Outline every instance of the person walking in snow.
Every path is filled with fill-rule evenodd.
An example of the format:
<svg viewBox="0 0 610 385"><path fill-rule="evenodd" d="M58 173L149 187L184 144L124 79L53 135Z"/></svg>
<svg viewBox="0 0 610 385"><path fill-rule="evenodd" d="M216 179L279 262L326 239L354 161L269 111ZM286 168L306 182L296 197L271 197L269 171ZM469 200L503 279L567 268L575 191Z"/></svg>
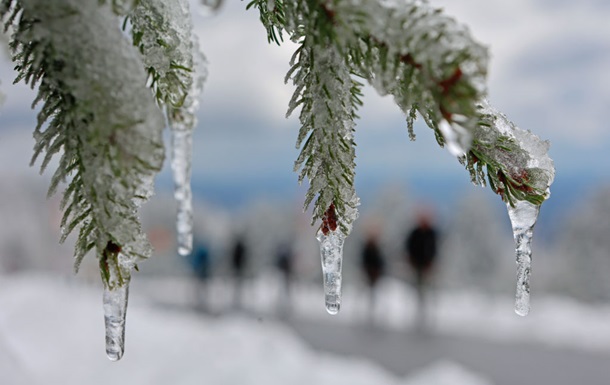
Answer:
<svg viewBox="0 0 610 385"><path fill-rule="evenodd" d="M430 281L435 265L437 257L437 232L432 223L432 217L430 213L422 210L418 215L416 225L407 236L405 243L405 248L408 264L414 273L416 294L417 295L418 315L416 327L420 328L424 328L426 323L426 301L427 293Z"/></svg>
<svg viewBox="0 0 610 385"><path fill-rule="evenodd" d="M378 243L377 234L370 230L362 249L361 260L361 266L364 273L369 292L369 308L370 322L374 323L374 318L376 299L375 289L378 282L384 272L385 261Z"/></svg>
<svg viewBox="0 0 610 385"><path fill-rule="evenodd" d="M231 265L234 281L234 306L237 308L241 308L242 304L242 299L243 283L245 276L247 257L246 248L243 236L238 236L233 247L231 258Z"/></svg>

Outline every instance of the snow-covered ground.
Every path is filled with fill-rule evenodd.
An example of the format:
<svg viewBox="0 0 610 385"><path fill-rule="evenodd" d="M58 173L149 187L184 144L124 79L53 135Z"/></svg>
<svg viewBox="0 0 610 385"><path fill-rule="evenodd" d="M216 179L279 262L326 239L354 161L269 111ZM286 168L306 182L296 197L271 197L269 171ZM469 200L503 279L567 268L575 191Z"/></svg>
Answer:
<svg viewBox="0 0 610 385"><path fill-rule="evenodd" d="M566 347L591 351L610 351L610 304L585 304L569 298L544 296L532 293L532 310L527 317L515 315L513 298L492 296L472 291L432 292L429 307L430 318L434 332L449 335L478 337L506 343L519 342L540 343L554 347ZM402 282L395 279L386 279L381 282L377 292L377 302L374 312L375 321L378 325L398 330L407 330L413 327L416 313L416 301L413 291ZM194 299L193 282L183 278L158 280L150 279L135 280L134 290L146 293L148 297L159 303L188 307L193 305ZM279 279L273 274L267 274L247 283L244 292L244 307L260 315L275 315L282 295ZM294 286L291 298L293 313L300 317L330 319L325 310L321 285L302 284ZM332 318L332 322L363 323L370 321L368 295L362 288L348 285L344 290L341 312ZM208 288L209 311L223 313L232 300L232 287L227 279L219 278L212 281Z"/></svg>
<svg viewBox="0 0 610 385"><path fill-rule="evenodd" d="M134 293L128 314L126 353L121 361L114 363L105 359L101 299L100 291L74 282L50 277L49 276L4 276L0 281L0 383L8 385L35 384L86 384L90 385L125 384L133 385L178 384L251 384L356 385L360 384L447 385L490 385L489 381L451 362L438 362L406 378L398 378L376 365L360 359L340 357L313 351L282 325L272 321L240 316L214 318L154 306L142 293Z"/></svg>
<svg viewBox="0 0 610 385"><path fill-rule="evenodd" d="M117 363L109 362L104 355L103 319L100 288L84 284L73 278L32 274L0 277L0 384L144 384L296 384L339 384L464 385L492 385L489 380L451 361L438 361L402 379L375 364L359 358L338 356L314 351L275 318L280 292L278 278L271 274L245 284L244 311L236 312L232 306L233 295L229 281L218 278L208 286L208 313L193 312L194 296L193 281L186 279L153 279L135 275L127 320L126 355ZM535 297L531 314L524 318L514 315L510 299L501 300L472 293L437 293L431 311L435 333L451 335L469 335L506 342L528 341L588 350L610 351L610 308L606 306L587 306L565 299ZM325 319L334 322L363 323L368 321L366 296L357 288L347 286L341 313L332 319L325 313L320 288L310 285L297 285L292 294L292 316ZM381 285L375 317L379 326L403 330L411 328L415 305L410 292L398 281L387 280Z"/></svg>

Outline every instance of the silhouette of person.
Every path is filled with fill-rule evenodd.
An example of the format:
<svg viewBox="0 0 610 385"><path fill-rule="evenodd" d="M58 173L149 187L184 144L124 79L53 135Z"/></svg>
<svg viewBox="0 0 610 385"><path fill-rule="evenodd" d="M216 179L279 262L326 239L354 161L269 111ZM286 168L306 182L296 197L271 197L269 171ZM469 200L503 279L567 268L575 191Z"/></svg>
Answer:
<svg viewBox="0 0 610 385"><path fill-rule="evenodd" d="M239 236L236 240L232 250L231 261L231 265L234 281L234 305L238 308L240 308L242 304L242 298L243 282L245 274L247 258L247 253L245 243L242 236Z"/></svg>
<svg viewBox="0 0 610 385"><path fill-rule="evenodd" d="M196 290L195 294L196 298L196 308L203 310L207 309L206 302L207 282L211 275L211 260L208 247L204 243L198 242L195 245L194 250L190 257L190 265L196 280Z"/></svg>
<svg viewBox="0 0 610 385"><path fill-rule="evenodd" d="M408 234L405 244L405 249L407 256L408 263L415 275L415 284L417 296L418 308L418 317L416 327L423 329L426 323L426 291L436 262L437 250L437 232L432 223L432 218L430 212L422 211L418 214L416 227Z"/></svg>
<svg viewBox="0 0 610 385"><path fill-rule="evenodd" d="M378 280L384 273L385 262L380 248L378 244L377 237L375 233L371 231L368 235L362 249L361 260L361 266L365 276L369 291L369 312L371 324L374 320L374 316L376 299L376 295L375 291Z"/></svg>
<svg viewBox="0 0 610 385"><path fill-rule="evenodd" d="M278 310L285 315L290 312L291 289L294 269L293 263L294 257L293 252L288 243L282 243L277 250L275 265L282 275L282 285L278 303Z"/></svg>

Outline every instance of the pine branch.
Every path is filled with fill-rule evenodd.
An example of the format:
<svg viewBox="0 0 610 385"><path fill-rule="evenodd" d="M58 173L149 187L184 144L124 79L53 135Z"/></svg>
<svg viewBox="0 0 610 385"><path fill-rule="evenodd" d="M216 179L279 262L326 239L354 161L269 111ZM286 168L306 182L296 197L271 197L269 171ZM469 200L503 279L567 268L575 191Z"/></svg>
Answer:
<svg viewBox="0 0 610 385"><path fill-rule="evenodd" d="M444 145L448 135L453 135L457 146L467 149L478 120L476 104L485 93L485 81L488 57L486 49L473 39L466 28L425 2L417 1L386 2L345 0L334 2L332 11L336 34L343 37L340 41L351 60L354 72L365 78L381 95L392 94L396 103L406 115L410 136L414 139L413 126L415 111L419 112L429 126L435 130L439 144Z"/></svg>
<svg viewBox="0 0 610 385"><path fill-rule="evenodd" d="M51 2L43 0L4 0L0 9L6 26L13 25L15 31L10 42L18 75L16 81L22 80L33 87L38 86L38 95L34 101L43 103L35 133L36 144L32 163L44 152L41 173L55 153L62 153L48 193L53 194L60 183L72 176L62 200L62 242L73 229L80 228L75 248L75 267L77 271L83 256L95 246L104 282L109 287L124 285L137 262L150 255L151 248L142 230L137 214L138 206L151 195L153 176L160 170L164 155L162 139L163 118L144 84L145 75L138 55L124 38L116 25L116 18L108 7L99 5L97 0L66 0Z"/></svg>
<svg viewBox="0 0 610 385"><path fill-rule="evenodd" d="M131 32L134 45L139 49L143 59L144 65L149 77L148 83L153 90L156 99L159 104L175 109L183 107L186 98L193 85L193 79L194 75L205 78L205 69L202 65L202 73L194 73L193 55L203 57L194 41L188 1L184 0L177 0L168 2L163 0L148 0L139 2L128 18L131 23ZM204 80L196 79L199 84Z"/></svg>
<svg viewBox="0 0 610 385"><path fill-rule="evenodd" d="M319 219L323 219L329 210L336 216L338 225L342 232L347 235L351 230L351 226L357 215L357 208L359 201L354 190L355 146L353 139L354 123L362 85L352 80L349 67L341 54L324 35L308 35L302 37L300 46L294 56L286 80L291 77L296 89L289 105L288 116L296 107L301 106L300 120L302 124L297 141L297 148L302 147L301 152L295 163L295 171L300 169L299 182L307 177L310 184L305 200L306 209L315 198L312 223ZM325 24L328 20L320 8L304 9L303 19L310 23L309 28L316 30L327 28ZM294 32L291 38L299 39Z"/></svg>
<svg viewBox="0 0 610 385"><path fill-rule="evenodd" d="M487 50L473 39L466 28L423 1L397 1L319 0L275 1L273 8L266 7L267 0L254 0L248 7L256 5L268 36L282 35L285 30L295 42L312 41L314 45L329 46L349 66L348 71L366 80L382 95L391 94L397 104L405 114L411 139L415 139L413 126L418 114L422 116L426 124L433 129L438 143L457 156L468 156L463 160L471 173L473 181L479 184L484 183L486 174L493 191L501 195L505 201L524 200L540 205L548 195L548 188L553 179L554 169L546 151L524 147L522 142L516 140L514 132L524 132L505 128L513 125L502 115L482 106L486 91L485 87L488 57ZM524 159L547 158L550 165L542 171L523 164ZM307 85L295 81L297 89L291 102L289 112L305 101L298 97ZM301 69L301 65L293 65L286 78L294 77L293 73ZM295 54L295 58L304 53L302 45ZM329 93L321 96L333 100L336 95ZM323 218L317 208L313 219ZM527 140L539 143L539 139L533 136ZM314 187L318 189L325 183L318 182ZM488 138L491 134L494 138L491 145Z"/></svg>
<svg viewBox="0 0 610 385"><path fill-rule="evenodd" d="M460 159L470 173L473 183L484 186L488 179L490 188L513 207L516 201L527 201L536 205L541 205L550 195L550 186L553 181L555 172L553 162L548 155L549 144L530 132L518 128L502 114L489 105L487 101L483 101L478 106L481 119L476 129L472 147L466 155Z"/></svg>

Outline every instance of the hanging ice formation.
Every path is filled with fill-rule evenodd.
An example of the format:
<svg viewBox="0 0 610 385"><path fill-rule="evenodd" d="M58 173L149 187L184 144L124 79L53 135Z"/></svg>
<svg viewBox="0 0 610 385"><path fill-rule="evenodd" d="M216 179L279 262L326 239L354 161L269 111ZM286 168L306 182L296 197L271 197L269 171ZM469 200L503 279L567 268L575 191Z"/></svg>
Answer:
<svg viewBox="0 0 610 385"><path fill-rule="evenodd" d="M489 105L486 100L479 105L482 120L475 132L475 138L467 159L467 165L475 182L485 181L481 178L482 169L475 170L474 164L483 159L487 164L487 177L492 188L506 203L516 245L517 283L515 310L517 314L524 316L528 314L530 309L530 282L532 252L531 247L534 227L541 205L550 195L550 186L553 181L555 173L553 162L548 155L549 144L530 132L517 127L504 116Z"/></svg>
<svg viewBox="0 0 610 385"><path fill-rule="evenodd" d="M197 120L195 115L199 105L198 98L202 89L205 78L204 58L195 47L193 58L194 77L191 88L182 107L178 109L171 109L168 114L171 131L171 165L174 183L174 194L177 204L177 217L176 221L178 253L184 257L192 252L193 237L193 212L191 180L192 144L193 129L196 125ZM194 38L193 46L198 48L198 41Z"/></svg>
<svg viewBox="0 0 610 385"><path fill-rule="evenodd" d="M176 231L177 231L177 250L180 255L185 256L190 254L192 250L193 236L192 237L193 218L192 193L190 184L191 168L192 146L192 130L177 128L178 124L173 124L171 134L171 168L173 173L174 189L174 194L177 204Z"/></svg>
<svg viewBox="0 0 610 385"><path fill-rule="evenodd" d="M334 315L339 312L341 303L342 287L342 268L343 248L345 236L337 226L337 220L334 205L331 204L324 217L322 225L318 231L317 235L317 239L320 243L320 249L323 278L323 283L325 299L325 306L328 313Z"/></svg>
<svg viewBox="0 0 610 385"><path fill-rule="evenodd" d="M109 240L99 261L104 285L103 298L103 303L105 330L106 353L108 358L112 361L120 360L124 354L125 332L126 319L131 271L135 266L134 262L125 257L120 246Z"/></svg>
<svg viewBox="0 0 610 385"><path fill-rule="evenodd" d="M161 0L150 0L138 4L131 16L134 44L138 45L142 54L145 67L149 73L149 83L159 103L165 105L171 133L171 168L173 173L174 193L177 204L177 216L176 225L178 254L187 255L192 251L193 210L191 184L192 133L196 122L196 113L198 106L198 99L206 74L205 59L199 50L199 45L192 32L188 0L179 0L168 2Z"/></svg>
<svg viewBox="0 0 610 385"><path fill-rule="evenodd" d="M540 206L531 203L526 201L517 201L514 206L507 202L507 206L516 245L517 281L515 308L515 312L522 316L528 315L530 308L530 286L529 282L531 270L532 248L531 250L532 243L533 231L539 212Z"/></svg>
<svg viewBox="0 0 610 385"><path fill-rule="evenodd" d="M124 350L126 315L128 301L129 287L129 282L125 282L123 286L119 286L111 289L107 286L104 287L103 298L103 302L105 329L106 353L108 358L112 361L116 361L122 358Z"/></svg>

